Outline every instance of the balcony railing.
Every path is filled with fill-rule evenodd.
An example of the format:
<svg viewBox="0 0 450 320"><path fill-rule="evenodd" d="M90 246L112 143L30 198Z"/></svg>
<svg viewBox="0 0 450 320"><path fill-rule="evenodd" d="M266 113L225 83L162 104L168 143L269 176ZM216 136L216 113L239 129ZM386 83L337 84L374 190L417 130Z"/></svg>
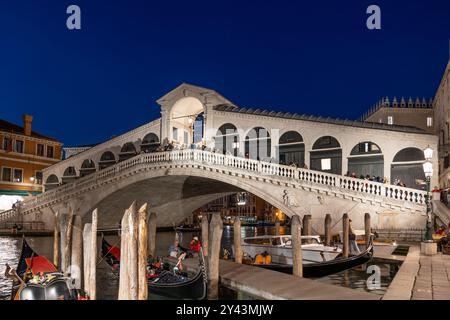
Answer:
<svg viewBox="0 0 450 320"><path fill-rule="evenodd" d="M284 178L295 181L318 185L334 187L375 197L397 200L418 205L424 205L426 200L426 192L418 190L355 178L277 164L198 150L186 150L141 154L92 174L80 178L73 182L59 186L40 195L26 200L16 209L0 213L0 222L15 216L19 211L23 213L35 207L82 189L103 180L117 175L134 167L154 164L171 163L177 164L184 163L205 164L216 167L234 169L241 172Z"/></svg>

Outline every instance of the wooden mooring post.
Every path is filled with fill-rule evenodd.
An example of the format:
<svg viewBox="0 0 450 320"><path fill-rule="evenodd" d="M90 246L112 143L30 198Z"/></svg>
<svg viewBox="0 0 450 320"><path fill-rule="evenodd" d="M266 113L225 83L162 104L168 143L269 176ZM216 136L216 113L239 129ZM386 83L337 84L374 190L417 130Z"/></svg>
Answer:
<svg viewBox="0 0 450 320"><path fill-rule="evenodd" d="M364 219L365 227L365 240L366 248L368 248L370 243L371 233L371 217L369 213L365 213Z"/></svg>
<svg viewBox="0 0 450 320"><path fill-rule="evenodd" d="M325 243L326 246L330 246L331 242L331 227L332 219L330 214L326 214L324 225Z"/></svg>
<svg viewBox="0 0 450 320"><path fill-rule="evenodd" d="M74 214L72 209L70 207L69 214L65 214L61 215L59 219L60 225L60 231L61 253L61 272L66 276L68 276L70 263L71 259L71 242L72 238L73 218Z"/></svg>
<svg viewBox="0 0 450 320"><path fill-rule="evenodd" d="M90 256L89 271L89 279L90 299L95 301L96 297L96 277L97 255L97 237L98 215L98 211L96 208L92 213L91 236L90 246L88 250L90 251L89 258Z"/></svg>
<svg viewBox="0 0 450 320"><path fill-rule="evenodd" d="M92 232L91 223L87 223L84 225L83 234L83 266L84 286L84 290L87 294L89 296L91 291L90 288L90 252L91 240Z"/></svg>
<svg viewBox="0 0 450 320"><path fill-rule="evenodd" d="M157 216L155 212L151 212L149 218L148 226L149 242L148 246L149 246L148 254L152 257L155 257L156 253L156 238Z"/></svg>
<svg viewBox="0 0 450 320"><path fill-rule="evenodd" d="M79 215L75 215L73 219L72 241L71 252L71 260L70 271L71 277L74 281L74 286L77 290L82 288L82 276L81 272L82 268L82 258L83 244L82 225L81 218Z"/></svg>
<svg viewBox="0 0 450 320"><path fill-rule="evenodd" d="M138 216L138 274L138 300L148 300L147 270L148 244L148 233L147 210L147 204L145 204L139 209ZM153 223L156 231L156 219Z"/></svg>
<svg viewBox="0 0 450 320"><path fill-rule="evenodd" d="M212 217L210 224L209 233L209 251L208 276L209 279L208 284L208 300L218 300L219 278L219 264L221 245L221 241L223 229L223 223L219 213L215 213Z"/></svg>
<svg viewBox="0 0 450 320"><path fill-rule="evenodd" d="M312 216L310 215L304 215L303 219L302 230L302 235L308 236L311 235L311 220Z"/></svg>
<svg viewBox="0 0 450 320"><path fill-rule="evenodd" d="M342 253L344 258L348 257L349 253L349 218L347 213L346 212L343 216L342 221L343 219L343 231L342 233L343 237L342 242L343 240L343 248Z"/></svg>
<svg viewBox="0 0 450 320"><path fill-rule="evenodd" d="M53 249L53 261L54 265L58 267L60 265L59 258L59 241L60 243L59 234L59 227L58 229L59 223L59 213L58 211L52 213L56 216L54 216L54 224L55 222L54 229Z"/></svg>
<svg viewBox="0 0 450 320"><path fill-rule="evenodd" d="M209 243L208 245L209 237L209 222L206 214L204 213L202 216L201 226L201 230L202 236L201 241L203 252L205 258L205 262L206 264L208 263L208 259L209 247L208 249Z"/></svg>
<svg viewBox="0 0 450 320"><path fill-rule="evenodd" d="M236 216L234 223L234 254L235 262L238 263L242 263L242 258L241 239L241 221L238 216L237 218Z"/></svg>
<svg viewBox="0 0 450 320"><path fill-rule="evenodd" d="M148 294L147 275L146 269L147 265L148 239L147 204L144 204L138 211L136 208L136 202L133 202L129 209L126 210L122 219L120 272L118 300L128 300L147 299Z"/></svg>
<svg viewBox="0 0 450 320"><path fill-rule="evenodd" d="M302 228L300 219L298 215L293 215L291 222L291 233L292 249L293 271L293 275L297 277L303 277L303 264L302 249L301 244L302 246L301 240Z"/></svg>

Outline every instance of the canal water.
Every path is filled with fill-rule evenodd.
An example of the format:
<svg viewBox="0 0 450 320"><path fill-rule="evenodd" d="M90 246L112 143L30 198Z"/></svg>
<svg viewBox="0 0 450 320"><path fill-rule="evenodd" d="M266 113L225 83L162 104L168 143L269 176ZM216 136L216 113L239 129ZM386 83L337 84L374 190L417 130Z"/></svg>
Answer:
<svg viewBox="0 0 450 320"><path fill-rule="evenodd" d="M315 280L327 283L370 292L374 294L383 295L401 265L397 262L388 260L374 260L367 264L350 270ZM11 287L11 281L4 277L5 265L7 263L12 266L16 266L20 254L21 238L0 237L0 300L5 299L9 299ZM99 299L117 299L118 284L119 286L118 278L113 275L110 268L105 262L99 258L97 273L97 293ZM48 256L51 260L53 253L53 237L27 237L27 241L33 249L41 255ZM173 243L175 236L175 232L157 232L157 256L167 256L168 247ZM366 282L370 275L366 272L368 267L374 264L381 268L381 285L379 289L375 290L368 290ZM224 287L220 287L220 299L236 300L255 299L255 297ZM242 237L270 234L275 234L274 227L265 227L261 228L251 227L242 227ZM229 226L224 226L222 242L222 246L231 252L231 248L233 240L233 228ZM180 245L187 248L193 236L200 236L200 232L185 232L179 234ZM120 245L118 236L106 236L107 241L114 245ZM289 230L280 226L279 234L289 234Z"/></svg>

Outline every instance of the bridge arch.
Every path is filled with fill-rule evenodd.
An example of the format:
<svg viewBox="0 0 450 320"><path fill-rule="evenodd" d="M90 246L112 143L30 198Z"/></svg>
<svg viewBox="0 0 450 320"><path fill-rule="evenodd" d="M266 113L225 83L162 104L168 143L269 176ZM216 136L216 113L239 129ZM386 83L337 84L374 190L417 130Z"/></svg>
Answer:
<svg viewBox="0 0 450 320"><path fill-rule="evenodd" d="M142 140L140 147L143 152L147 153L156 151L160 145L159 137L154 133L148 133Z"/></svg>
<svg viewBox="0 0 450 320"><path fill-rule="evenodd" d="M132 142L126 142L121 148L119 155L119 162L126 160L133 157L138 154L137 150L135 146Z"/></svg>
<svg viewBox="0 0 450 320"><path fill-rule="evenodd" d="M402 184L406 186L406 187L424 190L425 186L421 182L425 181L425 175L423 169L423 164L425 161L423 150L413 147L407 147L397 152L392 162L391 167L391 183L397 185Z"/></svg>
<svg viewBox="0 0 450 320"><path fill-rule="evenodd" d="M300 167L303 167L305 162L305 146L303 138L301 134L296 131L289 131L284 133L283 133L279 139L278 145L278 149L279 163L288 165L293 163Z"/></svg>
<svg viewBox="0 0 450 320"><path fill-rule="evenodd" d="M80 170L80 177L83 177L93 173L96 171L96 166L94 161L90 159L86 159L82 162L79 172Z"/></svg>
<svg viewBox="0 0 450 320"><path fill-rule="evenodd" d="M194 131L195 123L200 114L204 113L204 106L202 102L195 97L188 96L177 100L169 110L170 119L169 124L169 136L171 141L176 145L190 145L194 140Z"/></svg>
<svg viewBox="0 0 450 320"><path fill-rule="evenodd" d="M245 139L245 157L251 159L259 160L264 161L271 161L271 147L272 143L271 141L271 137L268 130L262 127L254 127L247 132Z"/></svg>
<svg viewBox="0 0 450 320"><path fill-rule="evenodd" d="M241 177L239 178L219 172L204 170L195 166L191 167L181 166L174 166L169 169L146 170L140 171L130 179L116 179L112 184L105 184L95 192L90 193L86 195L79 211L83 214L91 212L94 208L98 208L101 213L106 213L105 217L100 218L102 224L110 224L119 221L125 209L130 205L132 201L136 200L138 205L147 202L151 205L151 211L157 212L158 218L158 225L170 226L180 222L195 210L212 201L224 196L240 192L249 192L266 201L289 216L299 214L298 208L288 206L283 198L283 192L281 187L268 189L265 182L257 182ZM85 219L89 219L89 213Z"/></svg>
<svg viewBox="0 0 450 320"><path fill-rule="evenodd" d="M116 157L113 152L109 151L104 151L106 152L103 152L100 158L99 165L99 170L101 170L113 165L116 163Z"/></svg>
<svg viewBox="0 0 450 320"><path fill-rule="evenodd" d="M365 141L359 143L353 147L348 158L348 173L353 175L354 174L358 177L365 177L367 176L379 178L381 183L384 176L384 157L381 148L375 143L371 141Z"/></svg>
<svg viewBox="0 0 450 320"><path fill-rule="evenodd" d="M60 185L60 182L58 178L55 174L52 174L46 179L45 184L45 190L47 191L57 187Z"/></svg>
<svg viewBox="0 0 450 320"><path fill-rule="evenodd" d="M217 131L215 138L215 149L219 151L220 153L224 154L228 153L232 155L237 156L239 151L239 136L237 128L234 124L230 123L226 123L221 125Z"/></svg>
<svg viewBox="0 0 450 320"><path fill-rule="evenodd" d="M62 184L70 183L76 179L77 179L77 172L74 166L68 166L64 171L62 178Z"/></svg>
<svg viewBox="0 0 450 320"><path fill-rule="evenodd" d="M335 137L331 136L323 136L318 138L313 145L310 155L310 168L314 170L336 174L342 174L342 148L340 143Z"/></svg>

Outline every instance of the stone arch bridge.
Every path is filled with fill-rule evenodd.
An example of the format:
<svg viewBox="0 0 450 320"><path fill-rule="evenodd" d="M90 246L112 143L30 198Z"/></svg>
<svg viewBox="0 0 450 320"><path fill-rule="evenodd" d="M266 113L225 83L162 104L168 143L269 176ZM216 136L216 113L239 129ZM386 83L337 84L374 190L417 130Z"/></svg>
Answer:
<svg viewBox="0 0 450 320"><path fill-rule="evenodd" d="M18 209L2 213L0 219L11 219L18 215L32 220L38 217L45 220L49 227L54 221L52 212L66 213L70 207L78 214L89 219L89 214L95 207L100 211L99 222L100 226L115 226L132 201L148 202L152 211L157 212L158 226L171 226L180 222L194 210L211 201L225 195L243 191L251 192L279 208L289 216L296 215L313 214L313 228L320 233L322 229L323 218L328 212L337 222L345 211L349 214L357 228L362 226L365 211L371 214L374 227L385 228L421 228L425 223L425 192L417 190L316 171L198 150L179 150L175 151L141 154L100 171L55 188L39 196L24 202Z"/></svg>

